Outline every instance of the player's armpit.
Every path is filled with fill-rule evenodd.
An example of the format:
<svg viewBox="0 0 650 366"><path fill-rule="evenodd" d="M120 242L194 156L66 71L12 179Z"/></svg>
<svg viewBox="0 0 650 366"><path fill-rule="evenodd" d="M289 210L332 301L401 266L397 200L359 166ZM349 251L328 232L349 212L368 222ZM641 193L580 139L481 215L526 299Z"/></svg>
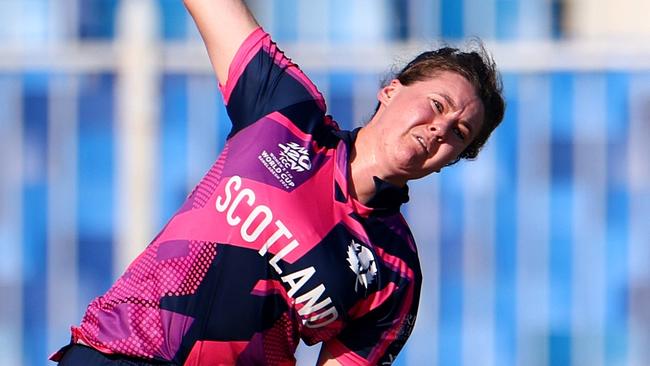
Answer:
<svg viewBox="0 0 650 366"><path fill-rule="evenodd" d="M227 80L229 67L237 51L242 43L251 32L259 26L257 22L245 4L242 0L183 0L185 5L193 19L203 39L213 68L220 83L225 86Z"/></svg>

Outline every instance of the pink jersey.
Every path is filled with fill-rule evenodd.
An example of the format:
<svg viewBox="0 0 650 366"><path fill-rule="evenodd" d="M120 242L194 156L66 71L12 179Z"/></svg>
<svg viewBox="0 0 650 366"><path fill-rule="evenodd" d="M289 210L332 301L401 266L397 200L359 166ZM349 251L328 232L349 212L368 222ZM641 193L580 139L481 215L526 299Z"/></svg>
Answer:
<svg viewBox="0 0 650 366"><path fill-rule="evenodd" d="M308 344L323 342L325 349L343 365L390 364L403 346L414 324L420 290L421 276L414 240L398 208L408 199L407 190L376 179L377 193L366 206L357 201L348 193L349 153L357 132L341 131L326 113L325 100L309 79L281 52L262 29L257 29L245 40L231 64L227 84L221 87L233 127L221 155L181 208L107 293L91 302L79 327L73 327L73 340L92 346L100 351L188 365L295 365L294 353L300 338Z"/></svg>

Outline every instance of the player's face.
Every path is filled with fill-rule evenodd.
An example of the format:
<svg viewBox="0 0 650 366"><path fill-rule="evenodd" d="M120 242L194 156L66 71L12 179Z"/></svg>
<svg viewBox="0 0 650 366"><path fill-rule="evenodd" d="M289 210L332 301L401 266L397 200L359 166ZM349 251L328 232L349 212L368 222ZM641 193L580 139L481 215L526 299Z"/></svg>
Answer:
<svg viewBox="0 0 650 366"><path fill-rule="evenodd" d="M441 71L434 77L426 81L420 81L407 86L401 84L398 80L394 80L377 94L382 107L377 118L378 136L378 149L376 153L389 170L386 175L407 180L416 179L440 170L447 164L457 158L478 134L483 123L484 109L471 84L463 77L456 73L448 71Z"/></svg>

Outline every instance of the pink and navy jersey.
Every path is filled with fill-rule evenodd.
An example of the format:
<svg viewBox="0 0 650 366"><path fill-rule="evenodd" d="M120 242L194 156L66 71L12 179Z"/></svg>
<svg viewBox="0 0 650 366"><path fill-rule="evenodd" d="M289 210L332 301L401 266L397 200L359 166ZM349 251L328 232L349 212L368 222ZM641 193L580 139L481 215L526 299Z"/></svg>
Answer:
<svg viewBox="0 0 650 366"><path fill-rule="evenodd" d="M105 352L188 365L295 365L294 352L301 338L308 344L323 342L323 347L343 365L367 365L390 364L407 340L415 321L422 275L413 238L398 208L408 199L407 190L376 179L377 194L365 206L348 194L349 153L357 132L341 131L328 115L323 97L309 79L275 45L260 27L245 40L230 66L227 85L220 85L233 126L221 155L176 214L108 292L92 301L79 327L73 327L73 340Z"/></svg>

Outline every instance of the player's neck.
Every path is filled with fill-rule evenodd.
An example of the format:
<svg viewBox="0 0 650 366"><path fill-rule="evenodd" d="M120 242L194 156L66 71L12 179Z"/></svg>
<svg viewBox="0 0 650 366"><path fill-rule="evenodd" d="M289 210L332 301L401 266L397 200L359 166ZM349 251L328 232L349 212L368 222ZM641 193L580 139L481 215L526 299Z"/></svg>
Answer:
<svg viewBox="0 0 650 366"><path fill-rule="evenodd" d="M349 188L350 194L363 204L367 203L374 195L376 189L375 182L373 178L376 177L398 186L403 186L407 181L393 179L384 172L383 167L378 160L374 143L377 140L373 138L371 128L367 126L359 131L356 139L352 148L350 162L350 177Z"/></svg>

